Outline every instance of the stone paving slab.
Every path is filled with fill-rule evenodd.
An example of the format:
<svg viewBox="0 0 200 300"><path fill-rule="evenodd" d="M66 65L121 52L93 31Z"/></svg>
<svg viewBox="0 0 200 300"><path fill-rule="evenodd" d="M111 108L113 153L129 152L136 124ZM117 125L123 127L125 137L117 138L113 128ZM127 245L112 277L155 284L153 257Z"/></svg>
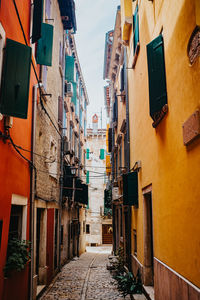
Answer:
<svg viewBox="0 0 200 300"><path fill-rule="evenodd" d="M58 275L52 287L44 293L40 300L96 300L94 299L103 300L121 300L125 298L119 293L117 289L116 282L112 277L110 273L106 268L106 264L108 263L108 254L106 253L101 254L95 253L85 253L77 260L71 261L64 266L61 271ZM131 299L128 295L125 299Z"/></svg>

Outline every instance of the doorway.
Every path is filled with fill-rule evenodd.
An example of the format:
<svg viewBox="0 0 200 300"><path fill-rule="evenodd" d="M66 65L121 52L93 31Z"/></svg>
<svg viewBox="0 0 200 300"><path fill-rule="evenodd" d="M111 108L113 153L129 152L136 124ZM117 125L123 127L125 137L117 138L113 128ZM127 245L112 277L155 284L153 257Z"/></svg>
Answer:
<svg viewBox="0 0 200 300"><path fill-rule="evenodd" d="M154 284L154 257L153 236L153 215L152 196L152 192L151 187L147 189L149 190L143 190L144 204L144 285L151 286L155 285Z"/></svg>
<svg viewBox="0 0 200 300"><path fill-rule="evenodd" d="M112 228L112 224L103 224L102 227L102 243L105 244L112 244L112 232L113 232Z"/></svg>

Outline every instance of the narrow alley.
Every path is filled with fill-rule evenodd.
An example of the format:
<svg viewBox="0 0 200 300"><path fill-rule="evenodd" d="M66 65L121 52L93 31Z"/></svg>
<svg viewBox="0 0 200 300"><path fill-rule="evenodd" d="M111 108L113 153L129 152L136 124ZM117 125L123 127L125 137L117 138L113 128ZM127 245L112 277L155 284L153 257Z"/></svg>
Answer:
<svg viewBox="0 0 200 300"><path fill-rule="evenodd" d="M101 246L99 247L87 247L87 252L83 254L78 258L76 258L65 265L52 283L47 291L41 296L40 300L54 300L58 299L73 300L91 300L95 299L102 300L100 299L109 300L120 300L124 298L117 289L116 281L112 277L110 271L107 270L106 266L108 262L108 257L111 252L111 246ZM146 298L142 295L135 295L134 298L136 300L145 300ZM130 299L130 296L126 296L125 300L126 299Z"/></svg>

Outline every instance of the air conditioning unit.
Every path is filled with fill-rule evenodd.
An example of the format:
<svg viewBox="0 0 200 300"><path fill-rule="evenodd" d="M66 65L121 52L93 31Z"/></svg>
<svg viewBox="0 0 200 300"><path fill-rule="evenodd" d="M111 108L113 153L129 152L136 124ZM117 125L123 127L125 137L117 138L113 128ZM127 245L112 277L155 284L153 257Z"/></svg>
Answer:
<svg viewBox="0 0 200 300"><path fill-rule="evenodd" d="M71 97L73 96L73 87L72 82L71 84L70 82L66 84L65 88L65 92L66 96Z"/></svg>
<svg viewBox="0 0 200 300"><path fill-rule="evenodd" d="M119 187L113 187L112 190L112 198L113 200L117 200L119 197Z"/></svg>

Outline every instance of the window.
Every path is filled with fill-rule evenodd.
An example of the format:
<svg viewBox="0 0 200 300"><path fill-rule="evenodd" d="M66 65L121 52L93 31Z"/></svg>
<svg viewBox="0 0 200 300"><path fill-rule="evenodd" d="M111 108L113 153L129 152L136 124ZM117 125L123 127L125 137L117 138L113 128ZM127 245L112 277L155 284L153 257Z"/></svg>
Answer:
<svg viewBox="0 0 200 300"><path fill-rule="evenodd" d="M136 62L139 51L139 46L140 48L139 41L139 19L138 10L138 6L137 4L135 11L135 12L133 16L133 56L134 54L133 69L135 66Z"/></svg>
<svg viewBox="0 0 200 300"><path fill-rule="evenodd" d="M100 149L100 159L103 160L104 160L105 156L104 155L104 149Z"/></svg>
<svg viewBox="0 0 200 300"><path fill-rule="evenodd" d="M73 147L73 129L71 125L70 126L70 136L71 150Z"/></svg>
<svg viewBox="0 0 200 300"><path fill-rule="evenodd" d="M58 98L58 122L61 127L62 127L63 121L63 105L64 107L63 103L63 99L60 95Z"/></svg>
<svg viewBox="0 0 200 300"><path fill-rule="evenodd" d="M16 238L21 240L22 238L22 206L18 205L12 205L11 210L10 220L9 233L9 239Z"/></svg>
<svg viewBox="0 0 200 300"><path fill-rule="evenodd" d="M61 242L60 240L61 245L63 245L64 235L64 225L61 225Z"/></svg>
<svg viewBox="0 0 200 300"><path fill-rule="evenodd" d="M60 41L59 55L59 64L62 68L63 64L63 47L61 42Z"/></svg>
<svg viewBox="0 0 200 300"><path fill-rule="evenodd" d="M25 197L19 195L13 194L12 197L11 204L12 202L11 208L10 219L9 234L9 238L13 238L14 237L19 239L26 240L27 219L27 207L28 199Z"/></svg>
<svg viewBox="0 0 200 300"><path fill-rule="evenodd" d="M86 176L86 184L89 184L89 171L87 171Z"/></svg>
<svg viewBox="0 0 200 300"><path fill-rule="evenodd" d="M47 75L48 67L46 66L42 66L42 79L43 85L45 90L47 90Z"/></svg>
<svg viewBox="0 0 200 300"><path fill-rule="evenodd" d="M118 152L116 152L115 159L116 163L115 161L115 169L116 167L115 172L115 179L117 179L118 175Z"/></svg>
<svg viewBox="0 0 200 300"><path fill-rule="evenodd" d="M50 173L49 175L55 178L57 178L57 145L55 141L55 140L52 139L50 145L50 152L49 161L46 162L49 164L49 173Z"/></svg>
<svg viewBox="0 0 200 300"><path fill-rule="evenodd" d="M126 205L133 205L137 207L138 205L138 174L136 170L135 172L127 173L128 174L123 174L123 204Z"/></svg>
<svg viewBox="0 0 200 300"><path fill-rule="evenodd" d="M78 157L77 150L77 138L78 137L74 136L74 147L75 157Z"/></svg>
<svg viewBox="0 0 200 300"><path fill-rule="evenodd" d="M87 148L86 151L86 159L89 159L89 157L90 151L89 153L89 148Z"/></svg>
<svg viewBox="0 0 200 300"><path fill-rule="evenodd" d="M90 234L90 224L86 224L86 234Z"/></svg>
<svg viewBox="0 0 200 300"><path fill-rule="evenodd" d="M119 169L121 175L122 172L122 145L120 145L119 152Z"/></svg>
<svg viewBox="0 0 200 300"><path fill-rule="evenodd" d="M86 228L86 224L84 220L83 222L83 232L84 234L86 230L85 226Z"/></svg>
<svg viewBox="0 0 200 300"><path fill-rule="evenodd" d="M164 48L163 37L161 34L147 45L147 54L148 68L149 90L149 101L150 115L154 122L153 124L152 124L155 128L167 112L167 99L166 78L165 69Z"/></svg>
<svg viewBox="0 0 200 300"><path fill-rule="evenodd" d="M51 0L46 0L45 3L45 12L48 19L52 18L51 17Z"/></svg>

